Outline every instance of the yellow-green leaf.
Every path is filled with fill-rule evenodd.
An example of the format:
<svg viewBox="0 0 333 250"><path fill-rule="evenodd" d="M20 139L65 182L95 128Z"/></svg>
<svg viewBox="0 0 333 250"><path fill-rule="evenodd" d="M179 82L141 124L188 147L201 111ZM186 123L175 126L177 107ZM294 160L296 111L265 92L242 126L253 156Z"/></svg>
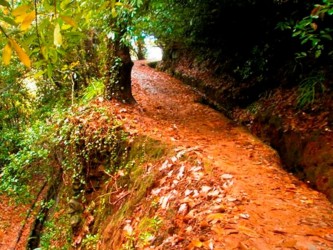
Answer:
<svg viewBox="0 0 333 250"><path fill-rule="evenodd" d="M22 23L24 19L28 16L28 13L23 13L20 15L16 16L15 21L18 25L19 24Z"/></svg>
<svg viewBox="0 0 333 250"><path fill-rule="evenodd" d="M5 65L9 65L12 53L12 49L9 43L8 42L4 48L2 56L3 61Z"/></svg>
<svg viewBox="0 0 333 250"><path fill-rule="evenodd" d="M35 75L34 73L34 78L37 79L41 77L45 72L45 70L43 71L38 71Z"/></svg>
<svg viewBox="0 0 333 250"><path fill-rule="evenodd" d="M53 69L52 64L48 64L47 67L47 74L50 79L52 79L53 71Z"/></svg>
<svg viewBox="0 0 333 250"><path fill-rule="evenodd" d="M33 11L29 13L28 13L24 19L21 25L21 30L23 31L27 30L30 26L32 22L35 18L35 12Z"/></svg>
<svg viewBox="0 0 333 250"><path fill-rule="evenodd" d="M60 29L60 25L58 23L55 25L54 34L54 45L58 47L60 47L62 44L62 37Z"/></svg>
<svg viewBox="0 0 333 250"><path fill-rule="evenodd" d="M21 62L27 67L31 67L31 62L29 57L25 52L17 43L14 39L9 39L11 47L14 49Z"/></svg>
<svg viewBox="0 0 333 250"><path fill-rule="evenodd" d="M47 60L49 59L48 52L48 48L46 46L42 46L41 48L41 52L44 58Z"/></svg>
<svg viewBox="0 0 333 250"><path fill-rule="evenodd" d="M9 24L13 26L16 26L17 25L13 19L8 17L2 17L2 21L4 21Z"/></svg>
<svg viewBox="0 0 333 250"><path fill-rule="evenodd" d="M30 7L30 5L22 5L18 7L14 10L13 10L12 14L14 14L12 15L16 17L24 14Z"/></svg>
<svg viewBox="0 0 333 250"><path fill-rule="evenodd" d="M112 12L111 13L113 18L116 18L117 17L117 13L115 8L112 8Z"/></svg>
<svg viewBox="0 0 333 250"><path fill-rule="evenodd" d="M74 27L77 27L77 25L75 21L70 17L68 16L64 16L62 15L60 16L63 21L70 25Z"/></svg>

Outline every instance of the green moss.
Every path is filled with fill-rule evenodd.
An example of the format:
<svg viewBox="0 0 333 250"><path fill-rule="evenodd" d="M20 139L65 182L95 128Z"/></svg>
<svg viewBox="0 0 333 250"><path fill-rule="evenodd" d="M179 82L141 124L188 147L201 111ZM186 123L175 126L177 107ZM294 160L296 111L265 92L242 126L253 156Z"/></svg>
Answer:
<svg viewBox="0 0 333 250"><path fill-rule="evenodd" d="M146 195L147 191L151 188L154 183L157 172L153 167L156 162L160 161L161 158L169 154L170 150L160 142L147 137L137 137L128 149L128 157L120 164L125 171L125 176L123 176L116 181L116 186L121 189L121 192L125 197L115 204L110 205L109 201L114 190L108 190L109 194L100 194L104 201L99 200L99 204L94 215L95 220L93 233L102 235L105 229L108 233L108 237L114 242L111 244L121 244L121 231L119 231L123 224L125 218L130 218L134 210L140 202ZM149 236L142 235L144 241ZM147 229L146 233L152 233L151 231Z"/></svg>
<svg viewBox="0 0 333 250"><path fill-rule="evenodd" d="M72 232L70 222L70 217L67 211L67 196L70 191L67 186L63 185L58 196L58 202L52 208L49 213L48 218L41 233L41 237L40 246L44 249L71 249L72 237Z"/></svg>
<svg viewBox="0 0 333 250"><path fill-rule="evenodd" d="M133 142L129 151L129 157L128 161L131 162L131 161L135 161L140 163L158 159L160 158L167 153L167 150L166 145L161 144L161 142L145 136L143 136L135 139L135 141Z"/></svg>

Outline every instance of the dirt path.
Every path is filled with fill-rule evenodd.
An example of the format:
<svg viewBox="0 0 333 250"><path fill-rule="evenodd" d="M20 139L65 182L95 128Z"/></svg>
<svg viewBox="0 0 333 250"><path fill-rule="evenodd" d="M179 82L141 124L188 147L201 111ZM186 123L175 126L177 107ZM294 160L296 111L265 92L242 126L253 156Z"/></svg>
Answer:
<svg viewBox="0 0 333 250"><path fill-rule="evenodd" d="M250 134L244 129L236 126L222 115L206 106L196 102L199 98L189 87L164 73L151 69L142 62L136 62L133 71L133 93L141 109L139 118L142 130L165 142L184 147L198 147L207 171L212 175L217 176L224 174L230 174L233 181L233 187L227 198L227 206L231 206L229 217L235 218L235 224L241 223L242 227L235 229L231 222L223 228L224 232L220 239L213 238L220 245L220 249L293 249L306 250L333 249L333 213L332 206L323 195L311 189L291 175L282 170L280 161L275 151Z"/></svg>
<svg viewBox="0 0 333 250"><path fill-rule="evenodd" d="M139 130L139 134L145 133L165 143L170 144L179 149L190 149L195 151L195 164L199 166L194 168L190 159L175 161L170 168L162 171L167 175L156 181L162 184L146 195L147 202L140 205L133 216L133 223L140 213L145 213L144 209L157 195L162 198L174 196L173 206L180 210L171 216L164 207L168 203L167 198L154 213L166 221L164 231L171 236L152 249L199 249L230 250L236 249L247 250L253 249L268 250L276 249L317 250L333 249L333 214L332 206L323 195L309 188L291 175L282 170L280 161L275 151L250 134L245 129L238 127L219 113L197 102L199 98L197 94L179 81L162 72L158 72L146 66L144 62L136 62L133 71L133 91L138 104L137 108L119 105L115 110L121 118L128 121L129 131ZM0 249L5 250L13 248L24 217L19 215L27 210L26 206L9 205L6 199L2 197L0 221ZM23 233L22 241L16 249L24 249L28 228ZM111 102L103 102L99 104L113 109L115 104ZM201 164L204 169L201 173ZM107 245L104 249L110 249Z"/></svg>

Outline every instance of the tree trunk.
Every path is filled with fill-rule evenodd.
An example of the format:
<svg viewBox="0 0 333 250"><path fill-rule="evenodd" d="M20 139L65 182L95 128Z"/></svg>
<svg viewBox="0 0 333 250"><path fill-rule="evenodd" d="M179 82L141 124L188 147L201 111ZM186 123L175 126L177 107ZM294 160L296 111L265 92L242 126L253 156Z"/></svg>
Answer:
<svg viewBox="0 0 333 250"><path fill-rule="evenodd" d="M145 51L144 40L142 39L138 39L137 44L137 50L138 48L137 54L138 60L144 60L145 58Z"/></svg>
<svg viewBox="0 0 333 250"><path fill-rule="evenodd" d="M122 102L132 104L136 102L132 94L131 81L131 71L134 64L131 59L130 55L130 51L129 47L125 45L120 43L121 35L120 35L114 40L108 38L108 53L106 65L106 75L105 79L106 95L107 100L116 99Z"/></svg>

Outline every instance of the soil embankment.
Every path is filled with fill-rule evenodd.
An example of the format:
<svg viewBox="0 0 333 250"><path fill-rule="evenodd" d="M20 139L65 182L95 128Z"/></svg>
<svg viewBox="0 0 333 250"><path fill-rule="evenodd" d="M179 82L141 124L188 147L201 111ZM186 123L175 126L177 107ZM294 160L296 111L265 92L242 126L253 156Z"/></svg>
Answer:
<svg viewBox="0 0 333 250"><path fill-rule="evenodd" d="M324 94L317 90L314 101L306 107L301 108L297 107L301 94L298 87L274 88L274 83L238 82L233 77L223 74L218 75L214 74L214 69L209 69L204 63L200 64L194 62L187 58L179 56L177 62L165 63L161 67L198 90L201 94L201 101L210 105L221 111L230 118L246 126L254 134L277 150L283 162L285 169L293 173L316 189L322 192L333 202L333 90L326 86Z"/></svg>

